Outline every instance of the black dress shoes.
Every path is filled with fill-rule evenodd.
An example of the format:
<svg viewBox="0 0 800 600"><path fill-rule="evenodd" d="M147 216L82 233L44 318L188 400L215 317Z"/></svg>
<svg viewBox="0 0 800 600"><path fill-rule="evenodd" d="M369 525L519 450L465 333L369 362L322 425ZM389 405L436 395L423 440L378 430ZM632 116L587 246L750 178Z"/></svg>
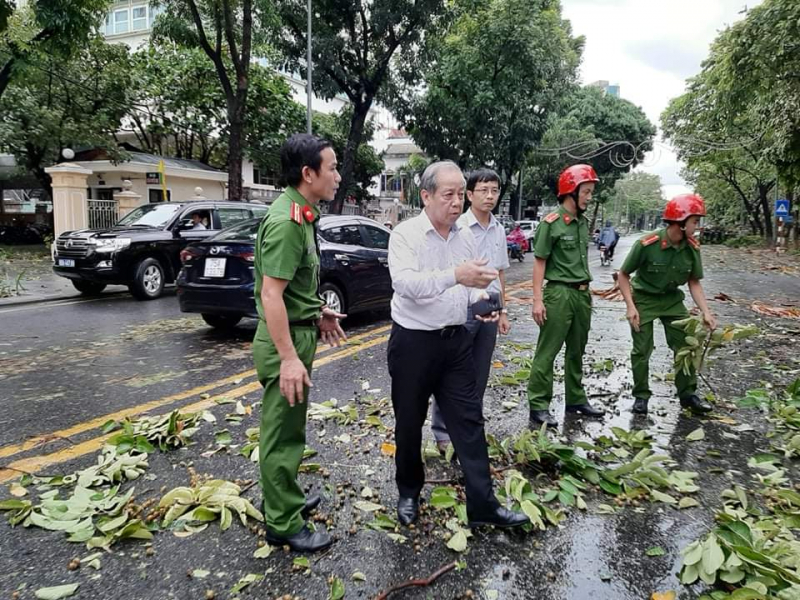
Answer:
<svg viewBox="0 0 800 600"><path fill-rule="evenodd" d="M279 536L271 534L268 530L265 537L270 544L279 546L288 545L293 551L300 552L314 552L322 550L328 547L334 542L328 533L323 531L318 531L312 532L306 523L298 533L288 536Z"/></svg>
<svg viewBox="0 0 800 600"><path fill-rule="evenodd" d="M305 518L306 518L310 515L312 511L318 507L321 502L321 496L317 494L313 494L315 495L307 496L306 499L305 504L300 514Z"/></svg>
<svg viewBox="0 0 800 600"><path fill-rule="evenodd" d="M692 412L701 414L710 412L713 410L711 405L706 402L695 395L693 395L680 399L680 405L684 408L689 408Z"/></svg>
<svg viewBox="0 0 800 600"><path fill-rule="evenodd" d="M550 414L548 410L530 410L530 421L537 426L537 428L541 426L541 424L545 424L549 427L554 428L558 427L558 423L554 417Z"/></svg>
<svg viewBox="0 0 800 600"><path fill-rule="evenodd" d="M512 528L521 526L529 522L528 517L522 513L510 511L503 507L498 506L493 512L471 516L468 523L470 528L481 526L493 526L501 528Z"/></svg>
<svg viewBox="0 0 800 600"><path fill-rule="evenodd" d="M397 513L400 524L407 526L413 523L417 520L419 513L419 498L410 498L401 496L398 501L397 508Z"/></svg>
<svg viewBox="0 0 800 600"><path fill-rule="evenodd" d="M635 398L634 403L632 408L632 412L636 414L648 414L648 399L642 398Z"/></svg>
<svg viewBox="0 0 800 600"><path fill-rule="evenodd" d="M564 408L566 413L580 414L589 417L596 418L601 417L605 414L605 410L594 407L587 402L587 403L576 405L568 405Z"/></svg>

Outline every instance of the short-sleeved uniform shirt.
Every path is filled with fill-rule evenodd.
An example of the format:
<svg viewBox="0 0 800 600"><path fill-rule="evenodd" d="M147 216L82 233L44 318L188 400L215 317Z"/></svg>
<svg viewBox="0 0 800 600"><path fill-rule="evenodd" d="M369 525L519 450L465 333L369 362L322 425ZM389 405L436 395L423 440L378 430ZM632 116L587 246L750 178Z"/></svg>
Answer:
<svg viewBox="0 0 800 600"><path fill-rule="evenodd" d="M506 235L502 226L490 212L489 226L485 227L479 222L471 209L460 216L456 224L469 230L475 241L475 246L480 258L488 260L487 266L502 271L507 270L510 266L507 248ZM490 283L485 291L501 294L501 286L499 277Z"/></svg>
<svg viewBox="0 0 800 600"><path fill-rule="evenodd" d="M537 258L546 259L545 280L568 283L582 283L591 281L592 277L589 270L588 259L589 231L588 222L584 216L574 216L561 205L558 210L546 216L537 228L534 243L534 254Z"/></svg>
<svg viewBox="0 0 800 600"><path fill-rule="evenodd" d="M323 302L318 292L320 263L314 224L319 218L319 212L294 188L288 187L273 203L269 212L260 225L257 237L255 253L255 299L259 317L264 321L264 313L260 295L262 287L263 275L288 281L283 297L290 323L317 319L320 315ZM313 219L310 223L304 215L306 206L310 207ZM300 211L291 209L293 204L299 205Z"/></svg>
<svg viewBox="0 0 800 600"><path fill-rule="evenodd" d="M703 269L698 243L692 239L685 239L673 246L668 237L666 228L662 228L641 238L630 250L620 270L629 275L635 274L632 280L634 300L643 322L647 322L658 316L683 316L686 312L683 302L685 295L679 288L691 279L698 280L703 279Z"/></svg>

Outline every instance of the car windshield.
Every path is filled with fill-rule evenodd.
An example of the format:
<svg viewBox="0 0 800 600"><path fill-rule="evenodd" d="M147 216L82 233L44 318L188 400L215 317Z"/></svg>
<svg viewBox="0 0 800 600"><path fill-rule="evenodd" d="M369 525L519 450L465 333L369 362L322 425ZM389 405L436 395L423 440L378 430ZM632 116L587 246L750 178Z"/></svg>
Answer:
<svg viewBox="0 0 800 600"><path fill-rule="evenodd" d="M214 241L248 241L253 242L256 240L258 229L262 219L253 219L238 224L222 231L211 239Z"/></svg>
<svg viewBox="0 0 800 600"><path fill-rule="evenodd" d="M118 222L116 226L130 226L161 227L165 226L179 209L181 205L169 204L149 204L138 207L129 213Z"/></svg>

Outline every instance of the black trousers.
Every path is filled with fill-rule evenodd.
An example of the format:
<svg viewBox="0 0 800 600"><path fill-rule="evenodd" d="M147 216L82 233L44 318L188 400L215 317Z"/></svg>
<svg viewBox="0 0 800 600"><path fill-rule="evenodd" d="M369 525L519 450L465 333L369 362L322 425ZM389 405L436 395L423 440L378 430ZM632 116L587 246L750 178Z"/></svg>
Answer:
<svg viewBox="0 0 800 600"><path fill-rule="evenodd" d="M426 480L422 456L422 430L428 411L429 397L434 395L465 476L468 513L475 515L493 511L499 505L493 493L481 403L477 393L471 338L465 328L440 333L406 329L394 322L388 346L388 367L392 382L392 401L395 415L396 467L396 480L400 495L404 497L418 497Z"/></svg>

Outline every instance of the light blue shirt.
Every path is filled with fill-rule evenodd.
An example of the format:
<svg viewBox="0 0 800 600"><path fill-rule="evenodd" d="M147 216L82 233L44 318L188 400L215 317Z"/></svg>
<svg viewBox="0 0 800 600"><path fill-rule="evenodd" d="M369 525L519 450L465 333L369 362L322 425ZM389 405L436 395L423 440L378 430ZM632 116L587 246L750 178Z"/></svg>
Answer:
<svg viewBox="0 0 800 600"><path fill-rule="evenodd" d="M460 226L468 228L474 239L475 247L479 257L489 261L487 266L503 272L510 267L508 255L505 230L497 220L494 215L490 213L490 220L488 226L484 227L477 219L474 212L470 209L460 217L457 222ZM501 294L502 290L499 277L488 286L486 292Z"/></svg>

